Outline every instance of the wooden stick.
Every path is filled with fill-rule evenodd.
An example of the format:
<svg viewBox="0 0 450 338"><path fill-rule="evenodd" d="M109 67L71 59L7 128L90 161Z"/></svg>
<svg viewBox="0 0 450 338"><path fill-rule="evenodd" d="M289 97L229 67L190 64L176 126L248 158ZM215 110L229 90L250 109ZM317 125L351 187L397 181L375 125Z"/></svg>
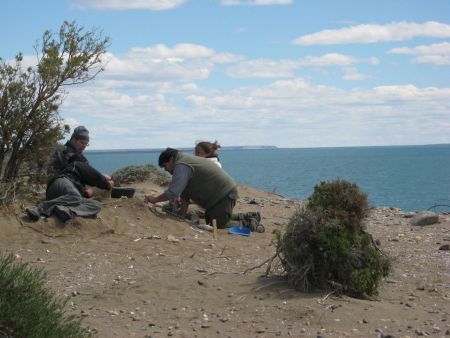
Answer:
<svg viewBox="0 0 450 338"><path fill-rule="evenodd" d="M212 233L213 235L213 239L217 239L217 223L216 219L213 219L212 222L213 229Z"/></svg>

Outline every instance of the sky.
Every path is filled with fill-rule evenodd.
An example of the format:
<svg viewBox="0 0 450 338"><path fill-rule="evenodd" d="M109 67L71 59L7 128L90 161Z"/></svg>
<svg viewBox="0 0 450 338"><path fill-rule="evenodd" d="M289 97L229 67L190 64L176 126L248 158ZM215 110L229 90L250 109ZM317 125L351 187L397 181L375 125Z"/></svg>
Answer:
<svg viewBox="0 0 450 338"><path fill-rule="evenodd" d="M126 149L180 147L192 147L200 140L218 141L222 146L253 145L271 145L291 148L435 144L450 143L450 0L151 0L0 0L0 58L11 61L20 51L31 64L36 57L33 47L47 29L56 33L65 20L75 22L86 29L99 29L111 42L104 59L105 70L90 82L69 88L59 111L63 120L72 127L83 124L91 131L90 149Z"/></svg>

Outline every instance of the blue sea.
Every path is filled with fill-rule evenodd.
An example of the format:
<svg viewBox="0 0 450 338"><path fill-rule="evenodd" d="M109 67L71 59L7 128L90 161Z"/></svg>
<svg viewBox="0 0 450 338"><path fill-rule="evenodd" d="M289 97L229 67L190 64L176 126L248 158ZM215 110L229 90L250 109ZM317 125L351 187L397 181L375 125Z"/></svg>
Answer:
<svg viewBox="0 0 450 338"><path fill-rule="evenodd" d="M328 181L340 178L356 183L360 189L368 194L369 203L374 206L388 206L400 208L405 211L422 211L439 204L450 205L450 144L446 145L355 147L329 148L294 148L220 150L220 159L224 169L238 182L263 190L277 193L287 197L303 200L312 194L315 185L323 181ZM133 150L126 152L87 152L86 156L92 165L102 172L110 174L116 170L128 165L153 164L157 166L159 152ZM434 211L449 211L450 207L436 207Z"/></svg>

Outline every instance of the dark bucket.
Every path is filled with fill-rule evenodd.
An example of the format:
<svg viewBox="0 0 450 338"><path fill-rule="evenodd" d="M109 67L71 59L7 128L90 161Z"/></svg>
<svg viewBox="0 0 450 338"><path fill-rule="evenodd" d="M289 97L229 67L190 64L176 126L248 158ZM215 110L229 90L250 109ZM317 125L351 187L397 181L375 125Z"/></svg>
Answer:
<svg viewBox="0 0 450 338"><path fill-rule="evenodd" d="M131 198L134 196L135 190L134 188L133 188L114 187L113 187L111 191L111 198L119 198L124 197Z"/></svg>

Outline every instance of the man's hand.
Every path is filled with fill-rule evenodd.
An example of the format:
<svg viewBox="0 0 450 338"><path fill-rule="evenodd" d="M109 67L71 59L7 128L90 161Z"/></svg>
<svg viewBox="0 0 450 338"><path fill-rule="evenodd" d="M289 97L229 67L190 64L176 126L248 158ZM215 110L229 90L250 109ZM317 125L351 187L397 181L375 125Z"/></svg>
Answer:
<svg viewBox="0 0 450 338"><path fill-rule="evenodd" d="M185 198L180 198L180 207L178 213L178 214L180 218L184 219L186 218L189 205L189 200L183 199Z"/></svg>
<svg viewBox="0 0 450 338"><path fill-rule="evenodd" d="M111 189L114 185L114 181L113 177L105 174L102 175L106 178L106 179L109 185L109 189Z"/></svg>
<svg viewBox="0 0 450 338"><path fill-rule="evenodd" d="M153 203L151 204L157 203L156 198L157 197L149 196L145 196L144 198L144 202L147 203Z"/></svg>
<svg viewBox="0 0 450 338"><path fill-rule="evenodd" d="M169 200L164 194L161 194L161 195L154 197L156 196L145 196L144 198L144 202L146 203L150 203L154 204L159 202L163 202Z"/></svg>
<svg viewBox="0 0 450 338"><path fill-rule="evenodd" d="M87 198L91 198L94 194L93 189L91 188L85 188L85 195Z"/></svg>

